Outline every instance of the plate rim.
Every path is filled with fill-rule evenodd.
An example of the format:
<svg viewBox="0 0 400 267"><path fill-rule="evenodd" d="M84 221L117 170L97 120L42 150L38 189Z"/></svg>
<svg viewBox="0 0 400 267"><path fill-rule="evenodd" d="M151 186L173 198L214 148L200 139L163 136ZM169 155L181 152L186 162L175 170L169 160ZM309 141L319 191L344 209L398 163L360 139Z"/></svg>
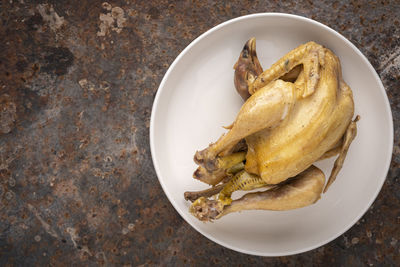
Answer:
<svg viewBox="0 0 400 267"><path fill-rule="evenodd" d="M384 86L379 76L374 68L367 58L354 44L341 34L333 29L322 23L306 17L289 13L271 12L265 12L263 13L255 13L234 18L223 22L213 27L200 35L196 38L187 46L182 50L169 67L164 76L158 88L153 102L150 123L149 137L150 139L150 147L153 164L159 182L166 196L174 208L185 221L198 232L210 240L222 246L235 251L249 255L269 257L284 256L288 256L302 253L310 251L325 245L344 234L362 218L376 199L380 192L389 172L393 149L394 135L393 118L390 103ZM327 30L341 39L347 44L360 56L374 76L377 81L385 102L385 108L389 121L389 133L391 141L387 153L388 157L386 161L386 165L383 169L383 179L369 202L355 219L340 231L328 238L314 245L291 251L279 253L270 253L266 252L260 253L235 247L229 244L217 239L190 223L185 213L177 208L175 201L169 193L165 184L164 184L158 162L155 156L156 150L154 142L155 136L155 118L157 111L161 93L172 71L178 63L192 47L196 45L201 40L212 33L229 24L243 20L255 18L258 17L283 17L305 21L313 24Z"/></svg>

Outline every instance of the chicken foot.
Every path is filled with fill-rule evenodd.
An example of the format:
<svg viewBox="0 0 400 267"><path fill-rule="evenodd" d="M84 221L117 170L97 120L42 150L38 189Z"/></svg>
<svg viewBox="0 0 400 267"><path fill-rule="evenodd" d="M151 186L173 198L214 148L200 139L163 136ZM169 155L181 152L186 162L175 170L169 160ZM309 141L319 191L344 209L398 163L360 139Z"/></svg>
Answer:
<svg viewBox="0 0 400 267"><path fill-rule="evenodd" d="M199 191L188 191L184 193L184 196L185 200L189 200L192 202L202 196L206 197L210 197L219 193L233 176L237 173L244 169L244 163L240 162L230 168L226 170L225 174L226 174L220 182L222 181L222 184L219 184L207 189Z"/></svg>
<svg viewBox="0 0 400 267"><path fill-rule="evenodd" d="M216 185L225 177L229 174L231 168L238 164L243 162L246 156L246 152L242 151L243 152L237 152L223 157L219 157L212 161L208 161L206 167L200 166L197 168L193 175L193 179L194 178L201 181L211 185Z"/></svg>
<svg viewBox="0 0 400 267"><path fill-rule="evenodd" d="M187 200L193 202L199 198L201 197L205 197L206 198L211 197L217 194L223 189L226 184L227 183L223 183L204 190L198 191L188 191L184 193L184 197L186 201Z"/></svg>
<svg viewBox="0 0 400 267"><path fill-rule="evenodd" d="M314 203L319 199L322 192L325 181L325 177L322 171L313 165L306 170L295 177L278 185L264 185L269 188L266 191L260 192L249 193L236 200L226 202L226 195L220 196L218 200L212 200L202 197L196 200L190 207L189 211L201 221L212 221L232 212L247 210L289 210L304 207ZM261 187L260 181L255 178L254 182L239 188L249 190ZM229 195L230 189L226 189ZM245 184L243 180L240 184ZM251 176L250 181L254 178Z"/></svg>
<svg viewBox="0 0 400 267"><path fill-rule="evenodd" d="M220 201L224 206L231 204L232 201L231 196L233 192L240 190L247 191L267 186L267 184L258 176L247 172L243 170L234 176L223 188L220 193L218 197L218 201Z"/></svg>
<svg viewBox="0 0 400 267"><path fill-rule="evenodd" d="M267 191L262 192L248 193L239 199L234 201L219 214L217 218L219 218L229 213L245 210L274 210L278 211L296 209L310 205L318 201L321 195L325 181L325 177L322 171L313 165L311 167L298 175L292 180L282 185Z"/></svg>
<svg viewBox="0 0 400 267"><path fill-rule="evenodd" d="M267 187L269 186L261 178L256 175L248 173L243 170L238 173L230 180L226 183L220 186L218 186L218 190L220 190L217 200L211 200L207 198L210 194L215 192L214 190L210 190L201 192L202 196L192 203L189 209L190 212L199 219L207 221L209 214L213 214L215 212L220 212L223 210L224 206L229 205L232 201L231 196L234 191L242 190L247 191L262 187ZM270 187L274 187L274 185Z"/></svg>

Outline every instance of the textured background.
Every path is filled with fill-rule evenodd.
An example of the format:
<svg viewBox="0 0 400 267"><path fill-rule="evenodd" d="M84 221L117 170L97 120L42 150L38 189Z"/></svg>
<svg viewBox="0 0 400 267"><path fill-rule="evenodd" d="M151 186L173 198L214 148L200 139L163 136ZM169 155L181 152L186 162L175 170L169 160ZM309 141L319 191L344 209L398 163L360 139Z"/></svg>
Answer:
<svg viewBox="0 0 400 267"><path fill-rule="evenodd" d="M111 1L105 4L100 1L5 0L0 3L0 229L0 265L63 265L68 263L90 265L138 265L142 264L175 265L231 264L236 265L262 264L281 265L315 265L326 263L339 266L348 265L400 265L400 148L399 144L400 96L400 5L399 1L197 1ZM344 35L366 55L381 77L389 97L394 117L395 131L394 153L387 179L375 203L355 226L331 243L310 252L288 257L266 258L249 256L226 249L206 239L184 222L168 201L159 184L152 164L148 138L151 107L158 86L168 67L183 48L195 38L212 27L229 19L257 12L286 12L300 15L320 21Z"/></svg>

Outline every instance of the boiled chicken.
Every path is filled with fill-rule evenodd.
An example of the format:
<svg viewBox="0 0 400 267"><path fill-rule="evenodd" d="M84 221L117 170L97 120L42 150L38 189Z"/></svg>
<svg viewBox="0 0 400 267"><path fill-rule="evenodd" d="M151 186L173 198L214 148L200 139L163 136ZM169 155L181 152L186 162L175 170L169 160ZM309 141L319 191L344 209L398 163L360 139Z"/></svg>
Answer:
<svg viewBox="0 0 400 267"><path fill-rule="evenodd" d="M211 221L231 212L250 209L283 210L297 208L312 204L319 199L323 190L327 190L335 179L344 162L349 147L356 134L356 124L358 116L352 121L354 106L352 92L349 86L343 81L339 59L332 51L314 42L309 42L294 49L280 59L268 69L263 72L256 53L255 39L251 38L245 45L235 66L234 81L236 89L245 101L233 123L227 127L228 132L203 150L196 152L194 159L199 166L194 174L195 178L215 187L198 192L185 192L185 198L193 202L189 211L200 220ZM325 188L325 176L313 163L321 159L337 155L339 154ZM252 190L258 188L266 188L265 192L250 193L237 200L231 200L232 193L237 190ZM218 195L217 199L209 199L212 195Z"/></svg>

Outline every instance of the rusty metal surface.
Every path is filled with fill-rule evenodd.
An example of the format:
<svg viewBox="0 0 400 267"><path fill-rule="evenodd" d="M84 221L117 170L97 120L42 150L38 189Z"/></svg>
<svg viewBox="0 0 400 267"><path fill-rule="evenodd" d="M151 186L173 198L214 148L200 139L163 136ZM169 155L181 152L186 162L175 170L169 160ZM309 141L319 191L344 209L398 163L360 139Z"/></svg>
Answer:
<svg viewBox="0 0 400 267"><path fill-rule="evenodd" d="M6 0L0 3L0 233L0 265L18 266L75 265L209 265L318 265L324 263L340 266L383 265L387 266L400 264L400 138L400 17L400 5L398 1L245 1L177 1L58 1ZM369 59L383 80L393 111L395 126L394 152L389 174L382 190L374 204L360 221L346 233L327 245L307 253L288 257L268 258L248 256L224 248L203 237L182 220L163 194L152 165L148 137L150 116L153 99L163 75L176 56L196 37L213 26L234 17L258 12L288 12L315 19L335 29L355 44Z"/></svg>

